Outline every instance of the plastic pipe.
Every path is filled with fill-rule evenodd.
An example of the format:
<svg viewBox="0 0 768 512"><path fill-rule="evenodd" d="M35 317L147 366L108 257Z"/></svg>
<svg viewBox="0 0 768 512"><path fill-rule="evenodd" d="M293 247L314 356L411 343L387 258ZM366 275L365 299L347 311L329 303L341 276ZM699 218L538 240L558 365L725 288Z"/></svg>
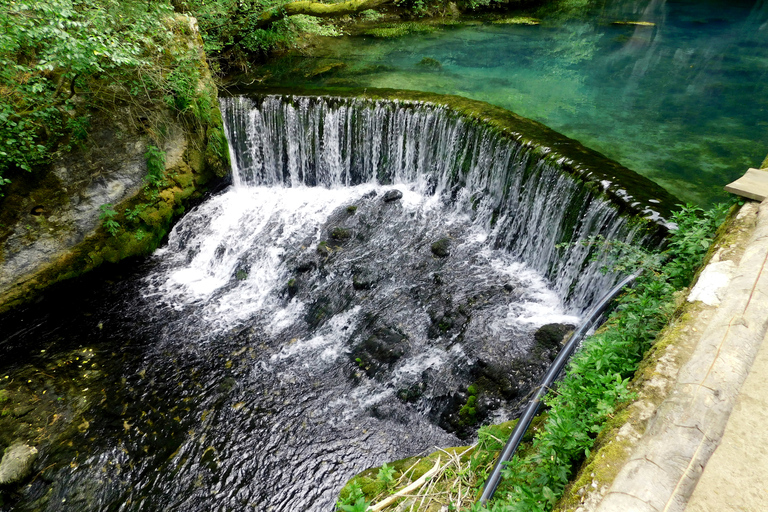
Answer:
<svg viewBox="0 0 768 512"><path fill-rule="evenodd" d="M492 498L500 482L503 464L512 458L530 424L537 413L541 404L541 400L553 383L588 330L607 308L610 303L622 290L625 286L633 282L642 271L642 269L625 278L601 298L599 302L591 309L586 318L572 334L551 365L524 412L516 425L487 480L478 502L483 505Z"/></svg>

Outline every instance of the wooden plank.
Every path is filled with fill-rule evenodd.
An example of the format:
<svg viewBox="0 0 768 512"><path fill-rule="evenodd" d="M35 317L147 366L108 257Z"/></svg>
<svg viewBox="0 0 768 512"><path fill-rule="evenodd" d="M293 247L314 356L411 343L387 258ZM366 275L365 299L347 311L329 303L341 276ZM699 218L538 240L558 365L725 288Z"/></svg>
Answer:
<svg viewBox="0 0 768 512"><path fill-rule="evenodd" d="M762 201L768 198L768 169L758 169L750 168L741 178L725 186L725 191L751 199Z"/></svg>

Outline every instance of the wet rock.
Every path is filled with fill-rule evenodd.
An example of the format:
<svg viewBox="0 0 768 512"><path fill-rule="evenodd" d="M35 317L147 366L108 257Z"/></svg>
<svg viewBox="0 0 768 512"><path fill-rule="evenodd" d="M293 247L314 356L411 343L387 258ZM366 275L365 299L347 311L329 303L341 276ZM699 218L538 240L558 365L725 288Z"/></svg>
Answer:
<svg viewBox="0 0 768 512"><path fill-rule="evenodd" d="M293 298L297 293L299 288L298 283L296 278L293 278L288 281L286 289L287 289L288 296L289 298Z"/></svg>
<svg viewBox="0 0 768 512"><path fill-rule="evenodd" d="M14 407L11 413L13 417L18 418L25 416L29 413L34 410L34 405L20 405L15 407Z"/></svg>
<svg viewBox="0 0 768 512"><path fill-rule="evenodd" d="M332 231L330 236L334 240L338 242L345 241L349 239L352 235L350 230L346 228L340 227L335 227Z"/></svg>
<svg viewBox="0 0 768 512"><path fill-rule="evenodd" d="M374 287L379 280L379 276L375 271L368 269L358 269L353 275L353 288L356 290L368 290Z"/></svg>
<svg viewBox="0 0 768 512"><path fill-rule="evenodd" d="M416 403L423 395L427 388L426 378L405 388L399 389L397 393L397 397L402 401L409 403Z"/></svg>
<svg viewBox="0 0 768 512"><path fill-rule="evenodd" d="M509 292L513 292L515 289L514 285L513 285L510 283L505 283L503 287L505 291Z"/></svg>
<svg viewBox="0 0 768 512"><path fill-rule="evenodd" d="M347 309L351 303L354 297L351 293L340 292L321 296L318 298L309 306L305 315L305 320L310 328L316 328L322 325L335 315Z"/></svg>
<svg viewBox="0 0 768 512"><path fill-rule="evenodd" d="M449 249L450 245L450 240L447 238L443 238L431 244L431 252L437 257L444 258L450 255Z"/></svg>
<svg viewBox="0 0 768 512"><path fill-rule="evenodd" d="M327 257L331 254L331 250L328 246L327 241L323 241L318 244L316 251L319 255L323 257Z"/></svg>
<svg viewBox="0 0 768 512"><path fill-rule="evenodd" d="M444 309L437 307L428 311L431 320L431 324L428 330L428 337L432 339L442 336L453 338L461 333L465 328L470 319L470 312L465 306L459 306L454 309L448 304Z"/></svg>
<svg viewBox="0 0 768 512"><path fill-rule="evenodd" d="M10 484L20 482L30 475L33 463L36 458L38 452L36 448L22 443L16 443L6 449L0 463L0 485Z"/></svg>
<svg viewBox="0 0 768 512"><path fill-rule="evenodd" d="M246 280L248 276L248 271L245 269L241 268L236 270L235 275L235 279L239 281L241 281Z"/></svg>
<svg viewBox="0 0 768 512"><path fill-rule="evenodd" d="M478 376L474 384L480 394L488 396L500 396L506 400L510 400L518 395L519 391L518 387L511 377L511 373L508 368L498 364L479 361L475 371Z"/></svg>
<svg viewBox="0 0 768 512"><path fill-rule="evenodd" d="M350 356L353 361L371 378L381 371L389 368L403 356L407 349L407 338L399 332L391 328L383 327L376 330L353 350Z"/></svg>
<svg viewBox="0 0 768 512"><path fill-rule="evenodd" d="M566 335L576 327L570 324L564 324L554 323L552 324L547 324L538 329L534 334L534 339L538 347L545 349L558 349L561 347Z"/></svg>
<svg viewBox="0 0 768 512"><path fill-rule="evenodd" d="M395 189L386 192L383 196L383 201L388 203L399 200L403 197L402 191Z"/></svg>
<svg viewBox="0 0 768 512"><path fill-rule="evenodd" d="M555 323L551 324L547 324L538 329L534 334L534 344L531 351L531 355L538 358L547 365L549 362L554 360L562 347L565 338L575 327L569 324L564 324Z"/></svg>
<svg viewBox="0 0 768 512"><path fill-rule="evenodd" d="M309 272L315 270L317 267L317 262L310 260L304 261L297 264L295 268L296 272L303 273Z"/></svg>

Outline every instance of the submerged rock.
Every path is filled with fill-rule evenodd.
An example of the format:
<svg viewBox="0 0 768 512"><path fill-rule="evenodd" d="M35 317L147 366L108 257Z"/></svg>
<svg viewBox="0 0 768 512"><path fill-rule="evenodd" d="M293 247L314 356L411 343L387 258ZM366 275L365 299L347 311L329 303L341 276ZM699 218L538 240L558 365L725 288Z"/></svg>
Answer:
<svg viewBox="0 0 768 512"><path fill-rule="evenodd" d="M543 349L553 349L558 348L562 345L566 335L576 327L570 324L551 323L553 324L547 324L538 329L534 334L534 339L537 345Z"/></svg>
<svg viewBox="0 0 768 512"><path fill-rule="evenodd" d="M392 202L401 199L403 196L402 191L395 189L386 192L383 196L383 201L386 202Z"/></svg>
<svg viewBox="0 0 768 512"><path fill-rule="evenodd" d="M380 278L375 271L368 269L358 269L353 275L353 288L356 290L368 290L374 287Z"/></svg>
<svg viewBox="0 0 768 512"><path fill-rule="evenodd" d="M22 443L16 443L7 448L0 463L0 485L16 483L24 480L31 473L32 465L38 453L37 449Z"/></svg>
<svg viewBox="0 0 768 512"><path fill-rule="evenodd" d="M437 257L444 258L450 255L449 249L450 245L450 240L447 238L443 238L431 244L431 252Z"/></svg>
<svg viewBox="0 0 768 512"><path fill-rule="evenodd" d="M437 60L433 58L428 57L424 57L418 64L419 67L430 69L438 70L442 68L442 64Z"/></svg>
<svg viewBox="0 0 768 512"><path fill-rule="evenodd" d="M351 358L360 368L364 370L369 377L372 377L382 370L390 368L404 355L407 349L408 345L406 336L391 328L387 327L383 327L377 329L353 350Z"/></svg>

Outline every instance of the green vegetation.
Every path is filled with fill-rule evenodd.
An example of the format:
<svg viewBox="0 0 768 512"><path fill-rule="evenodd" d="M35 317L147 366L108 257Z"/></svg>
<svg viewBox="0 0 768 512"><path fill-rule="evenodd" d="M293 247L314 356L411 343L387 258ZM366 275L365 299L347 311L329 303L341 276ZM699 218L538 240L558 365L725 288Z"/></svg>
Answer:
<svg viewBox="0 0 768 512"><path fill-rule="evenodd" d="M117 213L114 209L112 203L107 203L100 206L101 213L99 218L104 221L104 226L107 231L112 236L116 236L120 228L120 224L115 220Z"/></svg>
<svg viewBox="0 0 768 512"><path fill-rule="evenodd" d="M399 22L395 23L388 23L365 31L363 35L367 35L378 38L395 38L410 34L426 34L434 32L438 29L432 25L428 25L415 22Z"/></svg>
<svg viewBox="0 0 768 512"><path fill-rule="evenodd" d="M433 476L427 492L423 487L403 495L399 502L406 502L413 496L431 495L430 500L415 503L413 510L427 510L430 506L451 504L457 509L498 512L540 512L552 510L581 463L586 458L605 422L615 414L618 408L633 398L628 385L645 353L675 313L677 292L689 285L708 251L716 230L724 219L726 209L722 204L707 212L689 204L671 216L678 228L672 232L666 250L654 252L598 239L590 240L590 244L610 245L616 255L611 270L630 271L640 267L645 269L634 286L616 301L616 307L600 330L584 342L583 347L570 361L564 378L545 398L546 411L538 416L518 452L503 471L503 480L493 500L485 508L474 504L493 464L514 423L484 427L478 432L479 443L463 450L463 456ZM424 459L413 458L406 461L424 470L407 472L406 463L394 462L395 476L404 487L426 471L440 451ZM375 502L382 499L379 490L368 484L370 476L365 472L352 480L340 495L347 496L349 485L356 484L362 487L365 496ZM463 411L466 417L471 413L474 385L467 389L469 397Z"/></svg>
<svg viewBox="0 0 768 512"><path fill-rule="evenodd" d="M165 153L153 145L149 145L145 154L147 164L146 189L150 197L155 197L160 188L166 184L165 173Z"/></svg>
<svg viewBox="0 0 768 512"><path fill-rule="evenodd" d="M0 87L0 187L7 184L10 175L46 165L58 153L83 144L87 137L91 117L97 112L110 113L120 110L143 124L152 138L162 139L163 129L156 115L158 103L163 102L179 115L203 122L210 121L210 112L214 104L215 92L199 86L205 70L196 50L178 42L176 35L190 33L189 21L174 16L170 2L95 0L17 0L0 9Z"/></svg>
<svg viewBox="0 0 768 512"><path fill-rule="evenodd" d="M378 19L380 9L394 5L401 14L420 15L442 12L450 5L444 0L349 0L345 2L286 2L282 0L163 0L152 2L141 0L17 0L0 7L0 135L0 192L18 172L46 166L55 155L86 143L94 112L109 113L128 108L130 117L145 125L152 139L162 139L163 125L151 114L161 102L179 115L209 123L216 93L199 86L204 71L197 49L178 43L178 35L191 35L193 27L176 12L196 17L207 58L215 72L246 70L274 51L294 46L306 34L333 36L341 33L330 19L352 14L365 21ZM433 25L404 21L370 28L366 33L375 37L391 37L435 31ZM478 9L498 0L470 0L458 4L464 10ZM209 144L217 136L209 134Z"/></svg>
<svg viewBox="0 0 768 512"><path fill-rule="evenodd" d="M603 328L586 342L583 349L574 356L567 368L567 375L554 392L546 396L547 418L542 429L536 436L528 454L515 456L504 471L504 482L488 509L495 512L551 510L580 462L587 456L597 434L608 417L614 413L617 405L629 399L628 381L634 374L644 354L651 346L657 335L670 319L675 309L675 292L689 285L702 262L717 228L724 219L725 207L719 206L707 212L688 204L671 218L679 227L671 235L667 249L662 253L651 253L618 245L617 265L626 270L641 266L646 269L638 279L634 288L623 295Z"/></svg>

